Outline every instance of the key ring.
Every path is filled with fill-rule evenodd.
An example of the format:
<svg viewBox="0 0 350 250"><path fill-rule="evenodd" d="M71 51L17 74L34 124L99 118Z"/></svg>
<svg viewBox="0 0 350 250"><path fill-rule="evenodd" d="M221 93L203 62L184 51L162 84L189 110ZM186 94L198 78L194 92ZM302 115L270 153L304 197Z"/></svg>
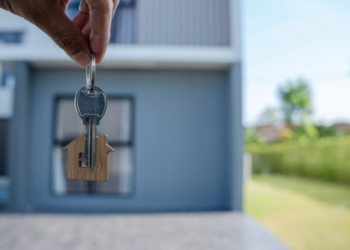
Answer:
<svg viewBox="0 0 350 250"><path fill-rule="evenodd" d="M86 69L86 86L87 90L91 93L93 91L94 87L96 72L96 67L95 58L93 53L91 53L91 63Z"/></svg>

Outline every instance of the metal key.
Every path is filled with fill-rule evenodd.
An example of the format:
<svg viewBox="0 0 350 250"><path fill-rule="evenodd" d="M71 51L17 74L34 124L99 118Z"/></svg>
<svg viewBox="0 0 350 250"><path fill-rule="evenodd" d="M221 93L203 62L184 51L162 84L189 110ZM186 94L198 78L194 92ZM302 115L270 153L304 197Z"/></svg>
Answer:
<svg viewBox="0 0 350 250"><path fill-rule="evenodd" d="M74 101L77 113L81 118L87 132L85 143L85 155L87 158L87 166L94 169L96 160L96 127L99 123L103 116L106 110L107 106L107 97L105 93L98 87L94 86L95 70L95 62L92 54L92 61L91 65L87 69L87 86L82 88L76 93Z"/></svg>

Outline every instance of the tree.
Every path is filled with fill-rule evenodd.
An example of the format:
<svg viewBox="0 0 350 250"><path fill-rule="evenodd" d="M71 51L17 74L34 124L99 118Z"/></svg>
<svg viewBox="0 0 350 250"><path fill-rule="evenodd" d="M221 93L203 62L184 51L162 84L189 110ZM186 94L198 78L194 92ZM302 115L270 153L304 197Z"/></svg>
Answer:
<svg viewBox="0 0 350 250"><path fill-rule="evenodd" d="M316 127L318 131L319 137L331 137L338 136L339 134L339 133L338 129L334 126L328 126L320 125L316 125Z"/></svg>
<svg viewBox="0 0 350 250"><path fill-rule="evenodd" d="M310 122L310 116L312 112L311 91L308 82L304 79L300 78L295 81L288 81L282 86L278 90L278 96L282 104L282 110L284 114L284 119L286 124L290 125L295 124L305 124Z"/></svg>

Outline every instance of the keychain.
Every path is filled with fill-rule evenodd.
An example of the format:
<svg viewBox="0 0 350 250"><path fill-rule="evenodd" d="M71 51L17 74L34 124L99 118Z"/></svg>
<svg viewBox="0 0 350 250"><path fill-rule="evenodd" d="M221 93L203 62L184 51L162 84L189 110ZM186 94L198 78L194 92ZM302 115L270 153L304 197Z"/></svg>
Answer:
<svg viewBox="0 0 350 250"><path fill-rule="evenodd" d="M96 128L105 113L107 106L107 97L104 91L94 85L96 72L96 65L94 55L91 53L91 63L86 70L86 87L83 87L76 93L74 101L76 110L82 121L85 126L86 133L85 133L62 149L68 150L67 167L67 179L77 180L100 181L107 181L109 178L109 152L114 152L114 150L108 143L108 137L105 135L96 136Z"/></svg>

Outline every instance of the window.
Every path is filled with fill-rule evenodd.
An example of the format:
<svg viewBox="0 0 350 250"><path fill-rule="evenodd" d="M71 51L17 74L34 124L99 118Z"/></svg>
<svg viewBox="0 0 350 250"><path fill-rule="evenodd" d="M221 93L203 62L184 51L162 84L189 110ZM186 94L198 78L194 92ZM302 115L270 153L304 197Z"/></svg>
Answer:
<svg viewBox="0 0 350 250"><path fill-rule="evenodd" d="M23 34L23 32L17 31L0 31L0 43L8 43L17 44L22 42Z"/></svg>
<svg viewBox="0 0 350 250"><path fill-rule="evenodd" d="M0 88L3 87L13 88L15 84L15 80L13 72L13 68L8 64L0 63Z"/></svg>
<svg viewBox="0 0 350 250"><path fill-rule="evenodd" d="M115 152L110 153L110 176L109 181L105 182L77 181L67 180L66 176L67 151L62 149L66 145L84 133L85 129L78 114L75 111L73 98L58 98L56 106L56 125L54 138L53 157L53 170L52 172L53 180L52 184L54 193L60 195L69 193L92 194L118 194L123 195L133 193L133 183L134 169L132 153L133 142L132 137L132 98L109 98L106 112L100 123L97 127L97 135L102 134L108 135L109 145L113 147Z"/></svg>

